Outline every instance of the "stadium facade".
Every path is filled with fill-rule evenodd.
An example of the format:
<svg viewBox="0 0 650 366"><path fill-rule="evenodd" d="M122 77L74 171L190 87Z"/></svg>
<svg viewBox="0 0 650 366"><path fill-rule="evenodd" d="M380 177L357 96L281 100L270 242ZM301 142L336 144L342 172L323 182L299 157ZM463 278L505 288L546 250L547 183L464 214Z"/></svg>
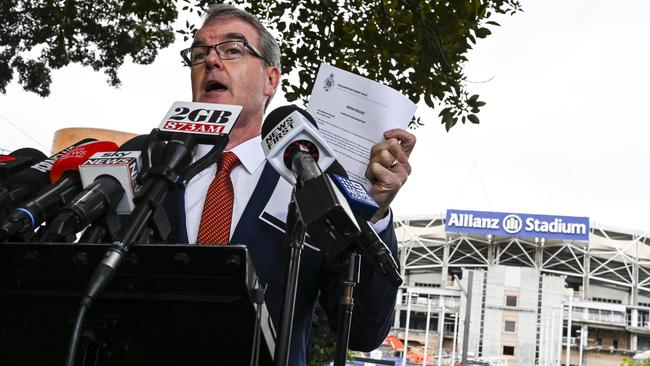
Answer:
<svg viewBox="0 0 650 366"><path fill-rule="evenodd" d="M391 334L409 345L409 353L402 356L405 362L449 365L460 358L463 342L463 329L466 309L470 309L470 328L468 350L471 359L489 361L493 364L522 365L619 365L625 355L630 357L650 348L650 238L643 233L591 225L583 240L531 237L454 232L449 232L443 216L402 219L395 222L399 246L400 265L405 282L399 291L394 324ZM471 288L469 307L466 291Z"/></svg>

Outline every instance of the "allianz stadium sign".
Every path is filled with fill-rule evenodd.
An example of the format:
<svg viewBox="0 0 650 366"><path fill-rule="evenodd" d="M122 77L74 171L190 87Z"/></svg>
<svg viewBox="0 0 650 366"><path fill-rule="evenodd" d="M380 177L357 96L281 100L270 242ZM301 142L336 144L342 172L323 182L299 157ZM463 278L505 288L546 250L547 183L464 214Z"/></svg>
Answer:
<svg viewBox="0 0 650 366"><path fill-rule="evenodd" d="M589 217L540 215L513 213L456 210L455 210L447 210L445 226L447 232L482 234L492 234L498 236L536 237L552 239L575 240L587 241L589 237Z"/></svg>

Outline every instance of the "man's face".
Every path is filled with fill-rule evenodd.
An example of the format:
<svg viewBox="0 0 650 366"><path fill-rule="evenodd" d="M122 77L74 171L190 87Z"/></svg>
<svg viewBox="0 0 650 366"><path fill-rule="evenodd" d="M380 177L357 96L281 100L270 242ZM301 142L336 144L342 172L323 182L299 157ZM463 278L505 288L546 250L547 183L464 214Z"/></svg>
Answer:
<svg viewBox="0 0 650 366"><path fill-rule="evenodd" d="M191 74L193 97L193 101L200 102L241 105L243 109L240 118L249 118L259 115L260 122L263 115L265 102L273 93L279 77L279 70L274 67L264 67L263 60L255 56L247 50L241 59L231 60L220 60L215 50L211 49L204 63L192 67ZM212 45L231 40L245 40L259 50L259 34L253 26L242 20L235 18L217 18L211 20L198 30L195 36L194 45Z"/></svg>

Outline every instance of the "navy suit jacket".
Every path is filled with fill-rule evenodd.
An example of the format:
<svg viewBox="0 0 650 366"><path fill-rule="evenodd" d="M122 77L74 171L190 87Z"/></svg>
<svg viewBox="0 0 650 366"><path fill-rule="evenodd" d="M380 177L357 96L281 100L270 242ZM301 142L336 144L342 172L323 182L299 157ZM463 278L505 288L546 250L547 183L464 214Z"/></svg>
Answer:
<svg viewBox="0 0 650 366"><path fill-rule="evenodd" d="M288 251L283 232L264 221L260 217L279 179L279 175L267 162L258 183L232 236L231 243L247 245L255 270L263 285L267 285L265 301L277 332L280 318L284 283L284 272ZM298 286L296 299L289 364L293 366L306 365L306 355L309 349L309 336L315 304L318 299L330 319L330 324L335 330L338 308L338 303L341 295L340 276L335 266L327 262L320 252L306 245L302 252ZM354 291L355 304L350 335L350 349L368 351L375 349L383 342L392 324L397 289L391 286L380 273L375 273L369 264L362 259L360 280ZM167 202L168 214L173 227L170 237L170 242L181 243L188 243L184 210L184 191L178 191L169 195ZM396 257L397 250L396 237L391 223L388 229L379 234Z"/></svg>

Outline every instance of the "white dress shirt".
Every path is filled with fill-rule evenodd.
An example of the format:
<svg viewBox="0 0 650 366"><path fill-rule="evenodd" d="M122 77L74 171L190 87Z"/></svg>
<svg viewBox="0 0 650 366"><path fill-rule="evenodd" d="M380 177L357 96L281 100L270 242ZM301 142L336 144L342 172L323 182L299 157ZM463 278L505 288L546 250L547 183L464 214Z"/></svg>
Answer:
<svg viewBox="0 0 650 366"><path fill-rule="evenodd" d="M261 147L261 137L257 136L237 146L232 150L240 160L240 164L231 170L230 176L233 186L234 198L232 220L230 234L231 238L236 225L239 221L261 175L266 160ZM185 189L185 200L186 228L189 243L196 243L205 200L209 186L215 177L217 166L214 164L194 176ZM194 162L206 154L212 149L213 145L199 145L195 150Z"/></svg>
<svg viewBox="0 0 650 366"><path fill-rule="evenodd" d="M230 237L232 238L233 233L245 209L261 175L266 161L261 145L261 137L257 136L237 146L231 150L239 159L241 163L231 170L230 176L233 186L234 198ZM196 243L206 195L209 187L215 176L217 165L213 164L192 178L185 189L185 203L186 227L188 242L192 244ZM212 149L213 145L199 145L195 148L193 162L205 155ZM388 227L391 214L387 216L372 226L379 233ZM286 217L275 217L284 222ZM288 204L288 197L284 205Z"/></svg>

